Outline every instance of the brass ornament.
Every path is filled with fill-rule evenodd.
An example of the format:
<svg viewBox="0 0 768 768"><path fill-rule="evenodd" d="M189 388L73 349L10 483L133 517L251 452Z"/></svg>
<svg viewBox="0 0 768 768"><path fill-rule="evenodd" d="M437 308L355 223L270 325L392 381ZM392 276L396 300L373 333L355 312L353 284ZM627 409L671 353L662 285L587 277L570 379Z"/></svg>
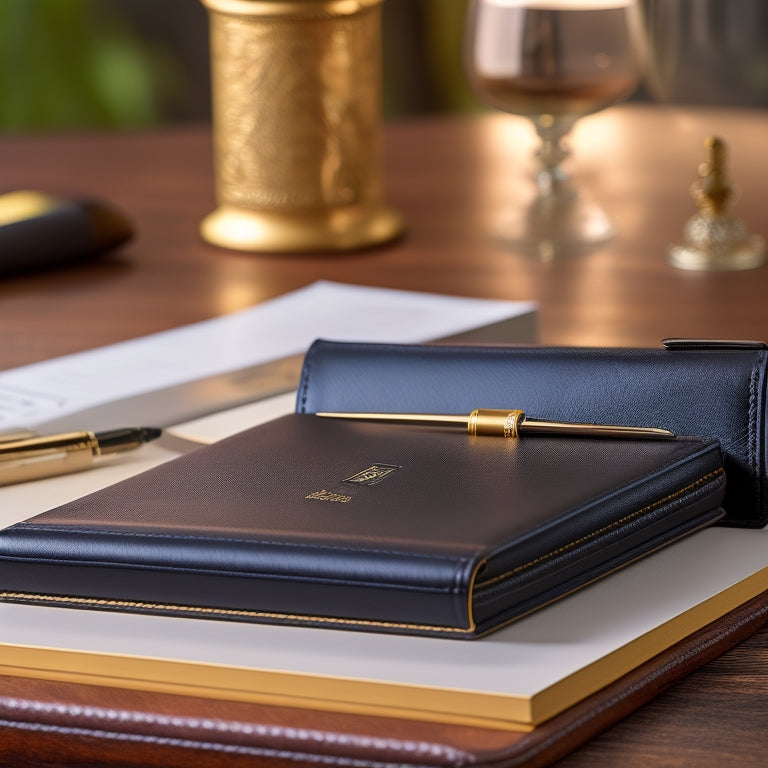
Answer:
<svg viewBox="0 0 768 768"><path fill-rule="evenodd" d="M684 244L671 246L668 254L670 263L676 267L687 270L718 271L751 269L763 265L766 259L765 242L761 236L750 234L744 223L730 213L730 204L735 192L726 170L726 145L719 137L709 137L705 143L707 159L699 168L699 180L692 185L691 192L699 210L684 224Z"/></svg>
<svg viewBox="0 0 768 768"><path fill-rule="evenodd" d="M334 251L372 246L395 238L403 231L402 218L383 203L381 177L381 0L202 0L209 12L210 25L215 171L218 208L202 220L202 237L216 245L247 251Z"/></svg>

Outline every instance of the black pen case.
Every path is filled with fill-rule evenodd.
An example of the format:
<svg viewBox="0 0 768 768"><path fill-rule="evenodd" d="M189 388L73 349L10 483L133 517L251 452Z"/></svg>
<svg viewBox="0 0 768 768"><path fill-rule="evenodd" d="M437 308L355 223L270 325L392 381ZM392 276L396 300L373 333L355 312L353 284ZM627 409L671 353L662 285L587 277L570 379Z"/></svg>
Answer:
<svg viewBox="0 0 768 768"><path fill-rule="evenodd" d="M476 408L523 409L530 418L663 427L682 435L703 435L720 441L724 454L728 488L724 505L727 524L760 528L768 522L768 474L766 466L766 378L767 344L759 342L668 340L661 349L637 349L560 347L502 347L342 343L318 340L305 357L296 408L297 412L344 411L467 413Z"/></svg>
<svg viewBox="0 0 768 768"><path fill-rule="evenodd" d="M719 444L705 439L604 439L569 437L474 437L452 430L356 422L292 414L194 451L136 476L0 531L0 600L55 606L426 635L466 639L483 635L721 518L725 480Z"/></svg>

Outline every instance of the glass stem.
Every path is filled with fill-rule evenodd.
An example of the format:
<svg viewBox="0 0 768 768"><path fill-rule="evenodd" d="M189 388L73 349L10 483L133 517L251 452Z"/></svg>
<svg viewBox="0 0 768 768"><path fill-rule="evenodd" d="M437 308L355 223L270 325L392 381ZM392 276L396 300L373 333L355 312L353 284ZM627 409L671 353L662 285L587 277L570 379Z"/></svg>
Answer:
<svg viewBox="0 0 768 768"><path fill-rule="evenodd" d="M553 196L561 197L566 196L575 196L576 192L567 173L562 169L562 164L569 155L570 151L565 144L565 138L570 131L575 120L571 118L557 117L550 115L543 115L534 121L537 133L541 141L541 145L537 152L537 157L539 164L536 181L540 196L544 197Z"/></svg>

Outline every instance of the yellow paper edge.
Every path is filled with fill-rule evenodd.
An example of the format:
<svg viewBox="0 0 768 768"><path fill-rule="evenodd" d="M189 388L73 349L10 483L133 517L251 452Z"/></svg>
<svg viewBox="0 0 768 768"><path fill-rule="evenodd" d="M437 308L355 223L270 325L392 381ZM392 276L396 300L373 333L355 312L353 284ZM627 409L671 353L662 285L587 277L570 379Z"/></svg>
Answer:
<svg viewBox="0 0 768 768"><path fill-rule="evenodd" d="M99 652L87 652L48 647L0 643L0 674L4 675L238 701L473 726L527 732L604 687L661 652L768 589L768 568L764 568L534 695L501 694L300 673Z"/></svg>
<svg viewBox="0 0 768 768"><path fill-rule="evenodd" d="M716 620L724 616L768 589L768 566L688 609L591 664L560 680L551 687L536 694L532 703L531 722L534 726L545 722L580 700L604 687ZM563 707L563 701L570 702Z"/></svg>

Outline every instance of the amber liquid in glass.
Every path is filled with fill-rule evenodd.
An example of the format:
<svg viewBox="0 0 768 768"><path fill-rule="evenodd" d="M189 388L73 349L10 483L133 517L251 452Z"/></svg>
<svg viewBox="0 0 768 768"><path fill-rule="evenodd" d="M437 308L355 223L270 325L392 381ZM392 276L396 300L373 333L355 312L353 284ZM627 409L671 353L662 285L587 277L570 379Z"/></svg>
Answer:
<svg viewBox="0 0 768 768"><path fill-rule="evenodd" d="M482 93L485 103L501 110L527 116L549 115L585 115L599 110L632 93L637 83L635 76L629 75L613 75L594 81L569 76L556 81L547 78L525 77L508 78L479 77L475 83L476 93Z"/></svg>
<svg viewBox="0 0 768 768"><path fill-rule="evenodd" d="M488 4L483 9L483 16L476 19L475 43L469 70L473 91L486 104L507 112L532 117L544 114L582 116L599 110L630 95L638 83L638 71L626 7L617 6L588 10L562 10L553 5L553 9Z"/></svg>

